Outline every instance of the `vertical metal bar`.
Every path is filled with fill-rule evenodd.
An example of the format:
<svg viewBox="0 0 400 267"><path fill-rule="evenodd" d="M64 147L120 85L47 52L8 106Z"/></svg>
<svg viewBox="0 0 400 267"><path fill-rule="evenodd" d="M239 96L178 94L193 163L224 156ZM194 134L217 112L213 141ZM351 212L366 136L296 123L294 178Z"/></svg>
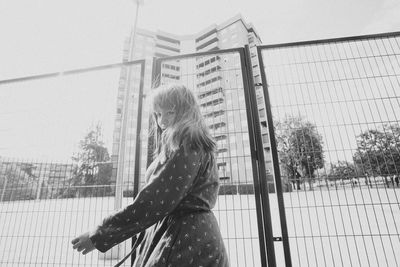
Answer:
<svg viewBox="0 0 400 267"><path fill-rule="evenodd" d="M145 68L145 61L143 61L140 65L140 85L138 97L138 107L137 124L136 129L135 152L135 159L134 178L133 199L137 196L139 187L140 175L140 165L141 159L140 161L141 145L141 132L143 101L143 95Z"/></svg>
<svg viewBox="0 0 400 267"><path fill-rule="evenodd" d="M266 266L265 256L262 252L267 253L268 267L276 267L276 261L271 219L270 207L266 179L266 173L261 135L259 124L257 104L255 99L254 82L251 87L252 78L249 74L249 70L252 66L249 62L250 54L248 51L248 47L246 45L246 49L240 50L240 55L242 70L243 85L245 92L245 98L247 110L248 125L250 138L249 137L252 159L254 185L258 220L261 256L263 266Z"/></svg>
<svg viewBox="0 0 400 267"><path fill-rule="evenodd" d="M279 210L282 238L284 250L285 262L287 267L291 267L292 265L290 251L290 247L289 243L287 225L282 187L278 155L274 129L273 122L271 106L267 83L264 66L261 47L257 47L257 53L258 55L260 72L262 80L262 84L264 93L264 97L267 119L267 126L269 134L270 143L272 158L274 173L274 177L277 194L278 206Z"/></svg>
<svg viewBox="0 0 400 267"><path fill-rule="evenodd" d="M163 59L154 57L153 59L152 66L152 85L151 83L152 88L154 88L158 87L161 83L161 66L162 60Z"/></svg>
<svg viewBox="0 0 400 267"><path fill-rule="evenodd" d="M153 56L152 65L152 72L151 89L155 88L159 86L161 82L161 59L154 57ZM148 167L151 163L153 158L154 144L154 136L150 134L149 135L148 139L147 160L146 167ZM152 121L150 115L149 116L149 129L151 129L152 125Z"/></svg>
<svg viewBox="0 0 400 267"><path fill-rule="evenodd" d="M140 81L138 99L138 110L136 130L135 151L135 155L134 162L135 160L134 173L133 190L133 194L132 198L135 199L137 195L139 190L140 180L140 166L141 158L140 160L141 150L141 132L143 101L144 76L145 68L145 61L140 62ZM131 240L131 247L136 243L137 237L133 236ZM135 258L135 253L132 253L131 258L131 265L133 265Z"/></svg>
<svg viewBox="0 0 400 267"><path fill-rule="evenodd" d="M127 73L127 81L125 85L124 97L123 100L124 102L122 108L121 129L120 127L121 132L119 133L120 137L119 142L117 162L117 171L116 182L115 195L114 210L118 210L122 207L123 187L124 172L125 166L126 141L127 120L129 109L128 110L130 92L129 91L131 84L131 69Z"/></svg>
<svg viewBox="0 0 400 267"><path fill-rule="evenodd" d="M243 97L244 95L244 90L243 92L239 92L240 88L241 80L239 73L242 71L241 68L235 68L235 81L234 88L236 88L237 94L243 93ZM243 256L241 256L245 259L244 266L251 266L250 264L253 263L254 265L254 256L253 252L251 255L253 259L249 260L249 264L248 264L247 263L247 258L249 258L249 256L246 252L246 250L243 250ZM244 205L242 203L242 198L239 198L239 203L241 212L241 216L243 216L243 213L242 213ZM242 236L245 236L245 223L243 220L241 224L242 228ZM247 148L244 142L241 145L241 150L244 151L249 148L248 147ZM241 133L246 131L246 127L242 125L240 125L240 129ZM247 178L247 170L246 173L244 184L248 184L249 182ZM240 189L240 184L241 182L239 180L238 188L238 192L239 196L241 194ZM251 241L250 246L250 251L254 251L253 244ZM249 216L247 216L248 221L250 228L250 233L251 231L251 224L249 220ZM239 169L237 169L237 175L239 175ZM238 144L238 141L234 143ZM247 162L245 162L245 165L247 165ZM245 169L247 169L247 166L245 166Z"/></svg>

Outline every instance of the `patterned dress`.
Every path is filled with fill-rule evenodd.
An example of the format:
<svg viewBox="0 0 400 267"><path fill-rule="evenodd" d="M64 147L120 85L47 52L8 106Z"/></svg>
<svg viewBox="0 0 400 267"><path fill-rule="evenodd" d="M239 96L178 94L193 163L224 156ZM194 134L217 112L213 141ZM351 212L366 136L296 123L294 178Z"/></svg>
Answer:
<svg viewBox="0 0 400 267"><path fill-rule="evenodd" d="M102 223L90 237L96 248L103 253L115 245L141 232L139 239L140 244L136 251L136 259L133 266L138 267L180 267L184 266L211 267L224 267L229 266L228 259L217 221L211 210L214 206L218 195L218 177L213 153L206 153L186 148L182 145L170 158L163 160L159 157L155 159L146 172L146 184L139 193L132 204L104 219Z"/></svg>

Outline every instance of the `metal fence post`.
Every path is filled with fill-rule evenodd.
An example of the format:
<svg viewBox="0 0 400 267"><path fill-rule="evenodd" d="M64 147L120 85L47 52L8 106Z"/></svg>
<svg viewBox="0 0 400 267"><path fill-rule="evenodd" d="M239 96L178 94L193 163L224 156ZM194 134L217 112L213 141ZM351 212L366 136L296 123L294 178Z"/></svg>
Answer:
<svg viewBox="0 0 400 267"><path fill-rule="evenodd" d="M133 199L137 196L139 188L140 174L140 165L141 159L140 161L141 145L141 134L142 118L143 100L144 94L143 94L145 70L145 62L142 62L140 72L141 73L140 80L140 85L138 97L138 111L137 120L136 133L136 137L135 144L136 142L135 157L134 179L133 198Z"/></svg>
<svg viewBox="0 0 400 267"><path fill-rule="evenodd" d="M281 176L280 172L279 161L274 129L273 122L270 99L268 89L262 55L262 50L257 46L257 51L259 63L260 72L262 80L261 86L263 87L265 104L267 119L267 126L269 135L272 158L274 175L278 204L281 229L283 246L284 250L285 262L287 267L291 267L292 265L290 251L290 247L289 243L287 225L284 202L282 188Z"/></svg>
<svg viewBox="0 0 400 267"><path fill-rule="evenodd" d="M247 45L241 52L241 60L243 77L243 81L245 92L246 105L248 109L247 112L249 127L250 143L253 161L255 160L257 164L255 168L259 174L253 176L259 180L254 184L256 195L256 201L259 196L261 214L259 214L258 219L262 219L263 239L260 239L260 244L262 247L266 246L266 250L268 265L270 267L275 267L276 263L275 250L273 240L273 233L272 228L270 206L268 194L268 190L264 156L258 112L253 79L252 74L249 49ZM266 244L261 244L262 240Z"/></svg>

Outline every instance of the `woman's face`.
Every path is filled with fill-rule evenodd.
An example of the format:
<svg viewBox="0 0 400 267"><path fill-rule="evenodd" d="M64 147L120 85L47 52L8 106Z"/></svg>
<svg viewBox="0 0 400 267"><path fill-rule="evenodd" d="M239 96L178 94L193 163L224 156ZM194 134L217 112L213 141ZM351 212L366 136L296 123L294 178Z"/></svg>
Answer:
<svg viewBox="0 0 400 267"><path fill-rule="evenodd" d="M173 109L159 109L155 111L156 120L159 127L163 130L164 130L171 126L173 123L174 122L176 113L175 112Z"/></svg>

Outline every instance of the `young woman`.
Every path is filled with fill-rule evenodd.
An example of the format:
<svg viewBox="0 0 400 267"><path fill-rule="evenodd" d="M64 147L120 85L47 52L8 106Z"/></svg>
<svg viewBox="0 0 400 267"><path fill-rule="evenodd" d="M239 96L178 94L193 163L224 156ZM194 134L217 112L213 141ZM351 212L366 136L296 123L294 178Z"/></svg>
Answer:
<svg viewBox="0 0 400 267"><path fill-rule="evenodd" d="M215 216L211 210L214 206L217 199L219 185L214 153L215 145L201 114L199 106L192 92L183 85L169 85L153 90L152 99L153 117L156 125L155 136L156 146L154 160L146 171L146 184L141 190L132 204L108 217L94 230L83 234L72 241L73 247L84 254L96 249L103 253L115 245L139 233L136 252L136 259L133 266L149 267L164 266L168 267L199 266L207 267L212 266L229 266L227 254Z"/></svg>

